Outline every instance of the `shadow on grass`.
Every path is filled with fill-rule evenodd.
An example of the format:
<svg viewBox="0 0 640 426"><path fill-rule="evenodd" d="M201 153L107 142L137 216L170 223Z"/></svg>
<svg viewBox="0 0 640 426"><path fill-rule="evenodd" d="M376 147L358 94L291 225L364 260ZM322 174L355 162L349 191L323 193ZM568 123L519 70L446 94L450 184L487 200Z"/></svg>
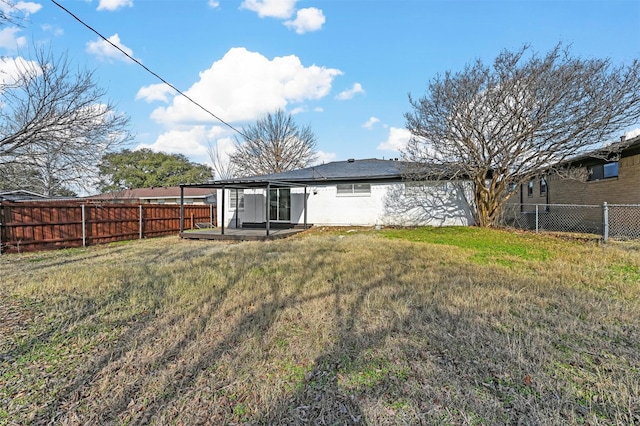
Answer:
<svg viewBox="0 0 640 426"><path fill-rule="evenodd" d="M582 354L591 350L593 331L574 318L594 301L578 291L567 295L570 310L550 318L544 303L527 305L527 320L517 323L527 278L500 275L477 276L477 267L466 265L443 266L439 260L422 259L407 252L407 245L385 244L384 262L366 265L358 241L327 237L310 246L291 242L239 245L212 255L199 245L160 254L149 249L140 260L145 278L139 282L125 281L102 301L84 300L74 312L30 339L12 353L13 358L27 354L29 347L69 332L68 325L120 330L116 338L80 357L63 386L57 388L53 398L36 408L33 424L145 424L326 424L446 424L499 423L558 424L585 421L634 419L606 401L579 397L567 384L571 379L557 376L560 370L547 362L566 362L562 368L598 372L607 354L591 366ZM270 375L261 373L274 358L273 334L288 313L313 308L326 312L321 349L308 349L309 363L300 362L302 371L293 377L293 388L274 387L273 399L238 382L268 380ZM460 308L464 299L497 289L514 302L512 310L494 313L466 311ZM222 279L193 284L201 292L184 301L171 292L178 277L184 274L193 279L216 270ZM622 340L609 354L634 365L633 341ZM141 297L140 308L108 321L109 310ZM558 332L566 322L576 327L572 334ZM304 267L288 263L289 258L298 256ZM384 300L373 311L370 305L375 298ZM296 284L289 288L280 282L286 277ZM202 291L205 285L217 286L210 291ZM296 339L316 339L299 334ZM614 372L618 379L624 369Z"/></svg>

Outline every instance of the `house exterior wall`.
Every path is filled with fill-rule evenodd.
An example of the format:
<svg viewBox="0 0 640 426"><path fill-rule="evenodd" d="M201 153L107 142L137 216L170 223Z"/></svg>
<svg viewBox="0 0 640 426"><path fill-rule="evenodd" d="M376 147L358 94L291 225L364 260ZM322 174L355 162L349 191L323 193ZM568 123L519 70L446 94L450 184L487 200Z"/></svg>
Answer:
<svg viewBox="0 0 640 426"><path fill-rule="evenodd" d="M549 185L550 189L549 196L550 204L569 204L592 205L600 205L606 202L610 204L640 204L640 154L621 158L618 163L618 176L594 181L586 181L556 178L552 177Z"/></svg>
<svg viewBox="0 0 640 426"><path fill-rule="evenodd" d="M387 225L412 226L424 225L441 226L464 226L473 224L472 215L467 204L468 186L460 185L453 182L427 183L407 189L403 182L371 184L370 194L358 194L346 195L338 194L336 185L320 185L307 187L307 223L316 225L339 226L364 226ZM265 190L244 190L244 207L237 214L233 206L225 205L225 227L241 227L243 222L265 222ZM291 188L291 223L304 224L304 188ZM219 203L218 216L218 223L222 223L222 209ZM225 198L225 203L229 203L230 195L228 189ZM222 196L219 189L218 201Z"/></svg>

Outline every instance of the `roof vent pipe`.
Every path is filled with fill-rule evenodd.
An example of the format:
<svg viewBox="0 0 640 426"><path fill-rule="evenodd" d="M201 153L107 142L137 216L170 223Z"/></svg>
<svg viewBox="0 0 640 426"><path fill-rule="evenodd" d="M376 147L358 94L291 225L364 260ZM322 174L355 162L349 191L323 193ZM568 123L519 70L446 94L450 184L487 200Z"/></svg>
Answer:
<svg viewBox="0 0 640 426"><path fill-rule="evenodd" d="M351 163L355 162L355 159L351 158L347 160L349 162L347 163Z"/></svg>
<svg viewBox="0 0 640 426"><path fill-rule="evenodd" d="M622 135L620 138L620 142L624 142L626 139L626 135Z"/></svg>

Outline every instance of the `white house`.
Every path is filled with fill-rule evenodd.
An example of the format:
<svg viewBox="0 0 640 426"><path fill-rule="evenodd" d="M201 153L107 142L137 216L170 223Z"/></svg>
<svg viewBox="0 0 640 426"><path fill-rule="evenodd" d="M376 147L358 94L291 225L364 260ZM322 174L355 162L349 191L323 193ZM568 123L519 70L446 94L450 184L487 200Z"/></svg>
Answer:
<svg viewBox="0 0 640 426"><path fill-rule="evenodd" d="M403 178L403 169L407 163L390 160L366 159L334 162L292 171L232 180L216 181L206 186L217 188L218 223L230 228L264 228L268 219L270 228L283 228L306 225L354 226L397 225L406 226L429 225L438 226L467 225L474 224L467 200L470 193L468 182L446 181L407 182Z"/></svg>

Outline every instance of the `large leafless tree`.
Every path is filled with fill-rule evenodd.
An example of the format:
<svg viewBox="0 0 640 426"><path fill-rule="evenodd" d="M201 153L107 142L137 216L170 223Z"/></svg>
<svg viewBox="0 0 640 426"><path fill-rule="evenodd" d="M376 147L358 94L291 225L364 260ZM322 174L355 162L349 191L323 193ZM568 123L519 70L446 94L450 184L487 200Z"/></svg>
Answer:
<svg viewBox="0 0 640 426"><path fill-rule="evenodd" d="M231 156L231 162L235 168L235 172L241 176L260 175L287 171L305 167L311 164L316 158L316 138L309 126L299 127L292 118L291 114L287 114L282 110L278 110L273 113L269 113L253 125L246 126L242 129L243 139L236 138L236 150Z"/></svg>
<svg viewBox="0 0 640 426"><path fill-rule="evenodd" d="M54 57L49 51L37 50L32 60L12 59L14 66L11 75L4 76L0 91L0 171L6 175L17 166L30 170L42 181L42 191L47 194L55 195L61 187L86 189L92 183L97 171L95 167L105 153L119 146L130 138L127 116L117 112L113 104L103 101L106 92L97 85L93 72L81 69L74 69L66 56Z"/></svg>
<svg viewBox="0 0 640 426"><path fill-rule="evenodd" d="M413 173L412 178L463 179L472 182L474 199L470 200L478 226L491 226L497 223L501 210L508 198L515 194L519 185L530 180L539 173L572 156L601 147L603 141L640 120L640 61L636 60L629 64L616 66L608 59L582 59L574 57L565 46L558 45L548 53L540 55L526 46L517 51L503 51L490 66L478 60L460 72L447 72L430 81L426 95L418 99L408 96L413 110L405 114L407 128L413 136L403 153L405 158L426 166L418 169L429 174Z"/></svg>

